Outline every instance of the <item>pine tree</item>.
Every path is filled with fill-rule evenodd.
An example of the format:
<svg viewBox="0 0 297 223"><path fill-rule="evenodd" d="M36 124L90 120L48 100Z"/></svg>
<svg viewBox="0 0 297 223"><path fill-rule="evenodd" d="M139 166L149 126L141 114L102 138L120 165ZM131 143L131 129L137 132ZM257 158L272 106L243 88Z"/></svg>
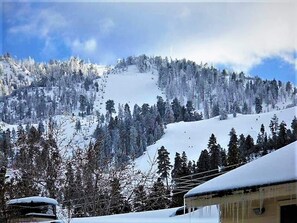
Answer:
<svg viewBox="0 0 297 223"><path fill-rule="evenodd" d="M115 106L114 108L115 105L113 100L107 100L106 103L106 110L110 115L114 113L115 113Z"/></svg>
<svg viewBox="0 0 297 223"><path fill-rule="evenodd" d="M258 97L256 97L255 100L255 110L257 114L261 113L262 111L262 100Z"/></svg>
<svg viewBox="0 0 297 223"><path fill-rule="evenodd" d="M66 207L67 207L69 211L74 204L73 201L75 198L76 186L74 180L74 171L71 162L68 161L66 165L65 181L64 188L64 193L65 197L64 200Z"/></svg>
<svg viewBox="0 0 297 223"><path fill-rule="evenodd" d="M172 166L170 163L169 152L164 148L166 147L162 146L161 147L158 151L157 164L158 162L158 169L157 173L160 174L161 179L165 179L166 180L166 184L167 190L169 190L168 177L170 176L170 172L169 172Z"/></svg>
<svg viewBox="0 0 297 223"><path fill-rule="evenodd" d="M154 182L153 186L149 194L148 195L147 205L146 209L149 210L157 210L161 209L168 208L170 201L168 197L169 195L169 191L166 190L165 186L160 178L158 178L156 182Z"/></svg>
<svg viewBox="0 0 297 223"><path fill-rule="evenodd" d="M230 140L228 146L228 155L227 162L228 160L228 165L234 165L239 163L239 156L238 141L236 133L234 128L232 128L229 134L230 138Z"/></svg>
<svg viewBox="0 0 297 223"><path fill-rule="evenodd" d="M147 195L146 193L143 185L139 185L133 190L134 192L134 196L133 201L134 211L138 212L145 211L147 206L146 201L147 203Z"/></svg>
<svg viewBox="0 0 297 223"><path fill-rule="evenodd" d="M160 115L162 119L164 118L165 114L165 104L166 104L161 96L157 96L157 108Z"/></svg>
<svg viewBox="0 0 297 223"><path fill-rule="evenodd" d="M218 168L222 164L221 161L221 154L219 148L217 144L215 135L213 133L210 137L208 144L209 155L210 163L210 169L213 170Z"/></svg>
<svg viewBox="0 0 297 223"><path fill-rule="evenodd" d="M182 169L183 161L179 153L176 153L175 158L175 160L172 172L171 173L173 183L173 187L172 194L173 192L172 201L172 206L175 207L179 206L183 204L183 196L180 192L179 190L181 182L181 181L179 178L183 176L182 173L183 170Z"/></svg>
<svg viewBox="0 0 297 223"><path fill-rule="evenodd" d="M296 141L297 139L297 120L296 116L294 116L294 120L293 118L291 125L292 131L291 137L289 138L291 138L291 142Z"/></svg>
<svg viewBox="0 0 297 223"><path fill-rule="evenodd" d="M273 138L275 138L279 129L278 118L276 115L275 113L270 122L269 128L270 126L271 133Z"/></svg>
<svg viewBox="0 0 297 223"><path fill-rule="evenodd" d="M174 118L176 122L180 121L181 113L182 105L181 107L180 103L177 98L175 98L172 103L172 109L174 116Z"/></svg>
<svg viewBox="0 0 297 223"><path fill-rule="evenodd" d="M116 177L115 177L111 180L110 185L111 186L110 193L110 214L117 214L125 212L128 212L124 210L130 209L130 207L128 207L128 203L125 201L124 197L121 193L121 187L119 179Z"/></svg>
<svg viewBox="0 0 297 223"><path fill-rule="evenodd" d="M248 135L245 140L244 145L244 151L246 151L246 155L248 160L252 160L253 158L253 156L258 156L259 152L259 151L256 150L256 147L255 147L253 138L249 135Z"/></svg>
<svg viewBox="0 0 297 223"><path fill-rule="evenodd" d="M222 167L227 166L227 157L226 150L222 148L221 147L218 143L218 147L220 148L221 158L222 166L224 166Z"/></svg>
<svg viewBox="0 0 297 223"><path fill-rule="evenodd" d="M287 132L286 124L283 120L279 126L279 130L277 138L277 148L279 148L283 147L288 144L289 140L289 138Z"/></svg>
<svg viewBox="0 0 297 223"><path fill-rule="evenodd" d="M249 110L248 112L248 106L246 102L244 102L242 110L242 114L248 114Z"/></svg>
<svg viewBox="0 0 297 223"><path fill-rule="evenodd" d="M195 108L194 110L193 102L191 101L187 101L186 108L186 113L188 118L184 121L194 121L194 114Z"/></svg>
<svg viewBox="0 0 297 223"><path fill-rule="evenodd" d="M238 143L238 147L240 156L240 161L242 162L246 162L247 153L245 145L245 141L246 141L245 137L242 133L239 137Z"/></svg>
<svg viewBox="0 0 297 223"><path fill-rule="evenodd" d="M210 159L208 151L205 149L206 150L202 150L197 163L198 171L199 172L201 173L206 171L210 170Z"/></svg>

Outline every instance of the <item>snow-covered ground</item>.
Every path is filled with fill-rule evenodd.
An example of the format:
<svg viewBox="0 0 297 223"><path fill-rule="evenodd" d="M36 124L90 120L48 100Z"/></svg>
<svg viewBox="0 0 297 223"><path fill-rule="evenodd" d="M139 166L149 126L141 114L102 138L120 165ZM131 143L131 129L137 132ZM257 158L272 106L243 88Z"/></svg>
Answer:
<svg viewBox="0 0 297 223"><path fill-rule="evenodd" d="M114 74L109 74L106 85L104 97L105 101L102 110L105 114L105 102L110 99L110 100L114 100L116 110L119 104L125 105L127 103L129 104L131 113L135 104L141 106L145 103L151 105L156 104L158 95L161 96L162 94L161 90L158 88L157 84L158 76L156 71L152 71L144 73L139 73L138 69L134 65L128 67L128 70L120 73Z"/></svg>
<svg viewBox="0 0 297 223"><path fill-rule="evenodd" d="M219 214L217 206L211 206L209 207L202 208L193 212L183 215L173 216L178 208L174 208L154 211L150 211L133 213L114 215L97 217L79 218L75 218L71 220L71 223L170 223L191 223L195 222L208 223L219 223Z"/></svg>
<svg viewBox="0 0 297 223"><path fill-rule="evenodd" d="M264 124L266 133L270 134L269 124L275 113L279 120L279 125L282 121L286 122L288 129L291 125L291 123L297 111L297 107L293 107L288 109L259 114L245 115L238 114L236 118L231 115L230 114L227 120L219 120L219 117L215 117L211 119L193 122L181 122L168 125L163 137L153 145L148 147L147 152L136 160L136 165L141 171L146 171L150 168L151 164L156 157L157 151L161 146L164 146L170 154L170 159L173 164L174 160L175 154L177 152L181 154L184 150L189 158L187 159L197 161L202 150L207 148L208 141L212 133L216 136L218 142L223 148L227 148L229 141L229 133L232 127L235 129L238 136L241 134L247 135L251 135L256 144L257 136L260 131L261 124Z"/></svg>

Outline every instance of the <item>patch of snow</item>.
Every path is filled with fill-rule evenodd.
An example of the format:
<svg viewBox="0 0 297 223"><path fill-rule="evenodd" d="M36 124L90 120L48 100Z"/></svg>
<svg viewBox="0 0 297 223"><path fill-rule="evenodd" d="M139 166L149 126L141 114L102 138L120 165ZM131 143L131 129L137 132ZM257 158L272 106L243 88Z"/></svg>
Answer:
<svg viewBox="0 0 297 223"><path fill-rule="evenodd" d="M109 73L104 96L105 101L104 104L104 112L105 110L105 102L108 100L114 100L116 110L118 107L118 103L123 105L127 103L129 104L131 112L132 112L134 105L137 104L141 107L144 103L148 103L150 105L156 104L157 100L157 96L162 94L161 90L158 89L157 83L158 77L156 74L152 74L152 72L141 73L137 70L136 66L128 66L128 70L117 74L110 74Z"/></svg>
<svg viewBox="0 0 297 223"><path fill-rule="evenodd" d="M208 207L201 208L193 212L184 215L169 217L175 213L178 208L165 209L161 210L141 212L114 215L106 216L95 217L77 218L71 219L71 223L117 223L121 222L122 223L168 223L166 222L175 223L187 223L192 222L215 223L219 223L219 211L216 205Z"/></svg>

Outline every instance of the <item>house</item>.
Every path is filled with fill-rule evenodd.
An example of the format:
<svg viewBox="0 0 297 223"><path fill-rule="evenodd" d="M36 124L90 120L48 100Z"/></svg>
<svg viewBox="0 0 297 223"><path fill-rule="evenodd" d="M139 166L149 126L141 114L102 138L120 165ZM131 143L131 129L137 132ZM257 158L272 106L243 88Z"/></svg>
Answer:
<svg viewBox="0 0 297 223"><path fill-rule="evenodd" d="M229 172L204 183L192 189L185 194L185 205L189 208L218 205L220 212L220 219L222 223L236 222L251 223L255 223L259 222L264 223L297 223L297 202L296 198L297 192L297 141L278 150L235 169Z"/></svg>

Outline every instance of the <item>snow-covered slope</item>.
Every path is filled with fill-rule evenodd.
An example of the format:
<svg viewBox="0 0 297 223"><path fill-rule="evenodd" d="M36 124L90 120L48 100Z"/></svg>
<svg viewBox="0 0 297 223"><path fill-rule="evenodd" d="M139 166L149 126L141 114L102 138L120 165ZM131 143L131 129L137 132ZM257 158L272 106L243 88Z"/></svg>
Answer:
<svg viewBox="0 0 297 223"><path fill-rule="evenodd" d="M108 216L81 218L71 219L71 223L118 223L165 223L169 222L172 223L188 223L192 222L215 223L219 223L219 214L216 206L212 206L203 208L191 213L179 216L172 216L178 208L167 209L154 211L139 212L135 213L121 214Z"/></svg>
<svg viewBox="0 0 297 223"><path fill-rule="evenodd" d="M133 66L128 66L127 70L119 73L112 73L108 75L106 85L102 109L102 113L105 114L105 102L108 100L114 100L115 104L115 108L117 109L119 104L125 105L127 102L129 105L132 112L135 103L142 107L142 104L146 103L150 105L156 104L158 95L161 96L162 94L160 89L158 88L157 83L158 76L156 71L152 72L140 73L136 67L137 66L131 65Z"/></svg>
<svg viewBox="0 0 297 223"><path fill-rule="evenodd" d="M237 135L244 134L245 136L250 135L256 140L257 136L260 131L261 124L264 124L265 130L269 135L270 132L269 125L272 118L276 113L280 124L283 120L289 128L295 115L297 117L297 107L266 113L247 115L240 115L239 113L235 119L231 114L227 120L221 120L217 117L211 119L194 122L183 122L171 124L168 125L163 137L153 145L148 147L147 153L137 159L136 162L137 166L143 171L147 171L150 167L152 162L156 157L157 151L162 145L166 148L170 154L170 159L173 164L176 151L181 154L185 150L189 160L193 160L197 161L202 150L207 148L208 141L212 133L216 136L218 142L223 148L227 148L227 144L229 143L229 133L232 127L236 130Z"/></svg>

